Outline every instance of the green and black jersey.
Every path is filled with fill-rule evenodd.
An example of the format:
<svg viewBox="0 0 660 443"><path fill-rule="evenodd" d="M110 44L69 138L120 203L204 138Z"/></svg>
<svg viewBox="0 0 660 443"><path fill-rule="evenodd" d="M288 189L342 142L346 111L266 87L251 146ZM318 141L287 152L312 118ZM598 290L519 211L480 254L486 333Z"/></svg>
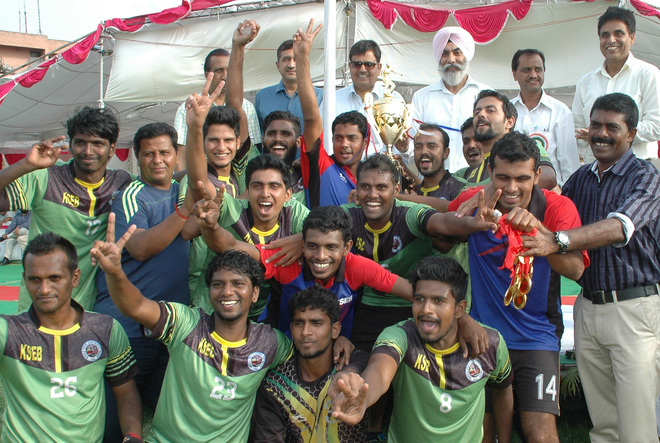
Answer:
<svg viewBox="0 0 660 443"><path fill-rule="evenodd" d="M92 312L82 312L78 324L66 330L52 330L41 326L34 311L32 307L26 312L16 315L1 315L0 320L0 377L6 400L6 409L3 419L1 441L79 441L94 442L101 441L104 433L105 407L104 376L111 386L119 386L131 380L137 372L134 356L125 333L117 321L106 315ZM82 309L73 300L72 305L77 309Z"/></svg>
<svg viewBox="0 0 660 443"><path fill-rule="evenodd" d="M432 242L432 237L428 234L427 225L429 218L437 212L429 206L405 201L396 200L386 227L376 231L369 226L366 217L361 207L351 203L342 205L352 218L353 222L353 247L352 252L375 261L396 275L406 278L417 262L423 258L435 254ZM373 306L402 307L411 306L410 302L390 294L386 294L365 286L362 303Z"/></svg>
<svg viewBox="0 0 660 443"><path fill-rule="evenodd" d="M388 441L394 442L431 441L476 442L482 441L485 400L484 385L490 382L500 389L511 384L513 377L506 345L498 331L485 327L489 340L488 350L475 359L464 358L458 343L448 349L438 350L423 342L417 330L414 320L410 319L387 328L379 335L371 354L383 353L392 357L399 365L392 383L394 394L394 405L389 430Z"/></svg>
<svg viewBox="0 0 660 443"><path fill-rule="evenodd" d="M257 390L267 371L290 358L293 353L293 345L282 333L266 325L253 323L248 324L247 338L237 342L227 342L215 332L215 317L206 314L200 309L195 309L176 303L160 303L160 317L150 336L163 342L169 350L170 358L153 422L152 431L149 441L160 442L212 441L217 442L234 442L247 441Z"/></svg>
<svg viewBox="0 0 660 443"><path fill-rule="evenodd" d="M19 209L30 210L32 214L29 232L29 240L40 234L47 232L55 232L73 243L78 253L78 265L81 270L80 282L77 288L73 288L72 298L80 303L84 309L92 309L96 300L95 268L91 264L88 253L96 240L104 240L106 235L107 220L111 207L111 201L116 192L129 184L133 180L126 171L107 169L104 177L97 183L87 183L76 178L73 161L65 164L60 164L26 174L9 184L0 195L0 209L15 210ZM22 280L19 295L19 310L27 309L32 302Z"/></svg>

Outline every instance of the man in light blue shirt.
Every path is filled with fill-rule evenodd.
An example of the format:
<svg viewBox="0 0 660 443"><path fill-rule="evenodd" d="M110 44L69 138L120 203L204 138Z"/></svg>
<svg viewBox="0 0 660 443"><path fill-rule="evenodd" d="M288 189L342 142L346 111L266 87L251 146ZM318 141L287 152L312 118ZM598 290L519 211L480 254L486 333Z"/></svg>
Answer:
<svg viewBox="0 0 660 443"><path fill-rule="evenodd" d="M278 84L260 90L256 95L255 102L255 106L261 126L265 131L264 119L273 111L288 111L300 119L301 125L303 124L303 119L302 110L298 93L296 74L296 64L293 52L293 40L286 40L277 48L277 58L276 65L282 79ZM320 104L323 99L323 90L315 87L314 90L316 94L317 103Z"/></svg>

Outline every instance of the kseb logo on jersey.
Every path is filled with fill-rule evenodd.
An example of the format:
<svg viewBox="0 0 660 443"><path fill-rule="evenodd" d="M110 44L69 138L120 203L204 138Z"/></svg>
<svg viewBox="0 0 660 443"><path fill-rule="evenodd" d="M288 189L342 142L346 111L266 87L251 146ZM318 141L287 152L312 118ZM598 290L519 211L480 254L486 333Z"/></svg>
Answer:
<svg viewBox="0 0 660 443"><path fill-rule="evenodd" d="M65 204L78 208L80 203L80 199L78 196L64 192L62 196L62 203Z"/></svg>

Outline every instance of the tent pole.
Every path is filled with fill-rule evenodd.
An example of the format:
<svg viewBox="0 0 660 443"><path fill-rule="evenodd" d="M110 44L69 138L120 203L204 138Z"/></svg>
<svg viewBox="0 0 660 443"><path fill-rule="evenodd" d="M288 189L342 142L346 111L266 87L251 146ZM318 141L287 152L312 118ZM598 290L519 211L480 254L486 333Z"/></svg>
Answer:
<svg viewBox="0 0 660 443"><path fill-rule="evenodd" d="M103 80L104 68L103 53L104 55L103 48L103 36L99 40L101 50L98 53L100 57L100 61L99 68L100 66L99 79L99 98L98 102L101 109L106 108L103 99Z"/></svg>
<svg viewBox="0 0 660 443"><path fill-rule="evenodd" d="M323 142L326 149L332 146L332 133L331 126L334 119L336 106L335 91L336 55L336 0L324 0L324 16L325 38L324 46L326 50L324 56L325 65L324 80L323 121L323 131L324 129Z"/></svg>

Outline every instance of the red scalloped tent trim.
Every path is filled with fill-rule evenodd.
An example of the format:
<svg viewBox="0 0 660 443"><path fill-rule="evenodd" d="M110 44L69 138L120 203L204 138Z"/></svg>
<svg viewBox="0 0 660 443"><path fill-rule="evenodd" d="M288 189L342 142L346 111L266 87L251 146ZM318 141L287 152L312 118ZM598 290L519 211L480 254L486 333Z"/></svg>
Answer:
<svg viewBox="0 0 660 443"><path fill-rule="evenodd" d="M514 0L498 4L459 10L443 9L438 9L380 0L367 0L368 6L373 16L382 23L386 29L391 29L399 17L408 25L421 32L435 32L444 26L449 15L453 14L460 26L472 35L476 43L483 44L489 43L497 38L504 28L509 14L520 20L526 16L531 6L532 0ZM660 11L640 0L629 0L631 5L641 14L647 16L654 16L660 19ZM595 1L593 0L573 0L577 1Z"/></svg>
<svg viewBox="0 0 660 443"><path fill-rule="evenodd" d="M368 5L374 17L380 21L386 29L391 29L399 16L408 25L421 32L434 32L442 28L450 14L453 14L460 26L472 35L476 43L485 44L491 42L500 34L506 23L509 13L519 20L525 17L531 6L532 0L514 0L494 5L459 10L437 9L398 3L389 1L367 0Z"/></svg>
<svg viewBox="0 0 660 443"><path fill-rule="evenodd" d="M444 26L449 14L453 14L459 24L471 34L477 43L484 44L491 42L500 34L506 23L509 13L519 20L525 17L530 8L532 0L514 0L495 5L457 10L434 9L388 1L366 0L371 12L387 29L391 29L398 17L411 27L423 32L435 32ZM147 17L152 23L169 24L188 16L191 12L228 3L232 0L198 0L191 3L183 0L181 6L164 10L159 13L125 19L118 18L106 20L103 25L99 24L95 32L91 33L59 56L46 60L38 66L22 74L15 79L0 85L0 105L9 93L18 85L29 87L41 81L51 65L57 63L62 59L72 64L78 64L85 61L90 51L97 42L103 29L112 27L125 32L136 32L145 25ZM660 18L660 10L654 8L640 0L630 0L631 5L642 15Z"/></svg>

